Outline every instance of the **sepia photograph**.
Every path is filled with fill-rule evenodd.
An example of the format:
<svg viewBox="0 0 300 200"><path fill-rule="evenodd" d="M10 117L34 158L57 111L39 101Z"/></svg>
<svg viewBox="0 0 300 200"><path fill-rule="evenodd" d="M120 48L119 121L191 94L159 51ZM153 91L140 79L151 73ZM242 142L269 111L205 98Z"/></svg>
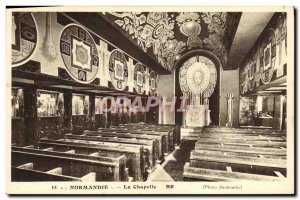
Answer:
<svg viewBox="0 0 300 200"><path fill-rule="evenodd" d="M204 194L293 194L295 189L294 154L295 147L294 106L294 7L24 7L18 8L6 7L7 70L6 90L7 122L6 138L7 144L7 194L96 194L101 195L143 194L147 195Z"/></svg>

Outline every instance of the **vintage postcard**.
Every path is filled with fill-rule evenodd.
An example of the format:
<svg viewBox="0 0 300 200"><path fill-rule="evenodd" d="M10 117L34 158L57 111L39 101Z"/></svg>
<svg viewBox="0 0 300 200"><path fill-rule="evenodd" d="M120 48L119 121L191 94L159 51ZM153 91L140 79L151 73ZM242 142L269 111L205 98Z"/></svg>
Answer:
<svg viewBox="0 0 300 200"><path fill-rule="evenodd" d="M161 195L273 194L289 195L295 193L294 153L295 148L294 111L294 7L288 7L30 7L18 8L8 7L7 12L6 34L7 46L6 116L7 162L7 194L38 194Z"/></svg>

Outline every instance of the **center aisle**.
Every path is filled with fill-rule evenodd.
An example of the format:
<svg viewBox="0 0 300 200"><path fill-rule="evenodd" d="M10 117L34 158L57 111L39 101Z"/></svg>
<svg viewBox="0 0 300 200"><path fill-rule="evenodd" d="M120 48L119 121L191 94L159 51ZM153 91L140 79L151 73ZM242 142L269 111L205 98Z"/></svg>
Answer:
<svg viewBox="0 0 300 200"><path fill-rule="evenodd" d="M161 165L158 165L154 171L148 176L147 182L166 182L183 181L183 169L186 162L189 162L190 158L190 152L194 149L196 141L186 140L182 140L179 146L170 154L165 158L165 162Z"/></svg>

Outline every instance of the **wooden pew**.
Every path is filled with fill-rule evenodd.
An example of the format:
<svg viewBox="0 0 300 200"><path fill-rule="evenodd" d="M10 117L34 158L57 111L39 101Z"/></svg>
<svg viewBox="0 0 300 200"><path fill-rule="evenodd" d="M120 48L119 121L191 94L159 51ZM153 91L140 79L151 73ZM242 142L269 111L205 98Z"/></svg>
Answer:
<svg viewBox="0 0 300 200"><path fill-rule="evenodd" d="M21 151L12 150L12 166L18 166L25 163L33 163L33 166L39 171L48 171L58 167L62 168L62 174L69 175L67 176L81 177L92 172L96 173L96 181L119 181L119 171L118 167L115 163L111 163L93 160L83 159L71 158L67 156L60 156L48 155L41 153L37 153Z"/></svg>
<svg viewBox="0 0 300 200"><path fill-rule="evenodd" d="M65 151L70 150L74 150L78 153L83 154L89 154L96 153L100 156L109 157L113 157L115 158L124 155L126 156L126 166L129 170L129 176L133 177L133 181L142 181L145 175L146 169L144 158L144 154L143 147L130 147L122 145L123 144L117 145L107 145L103 143L99 142L88 143L85 141L71 140L73 139L58 140L42 139L39 143L39 148L47 148L51 147L56 150Z"/></svg>
<svg viewBox="0 0 300 200"><path fill-rule="evenodd" d="M47 171L43 171L35 170L33 164L34 163L26 163L19 166L14 167L13 165L11 168L11 175L12 175L11 179L12 181L21 182L25 182L46 181L75 181L84 182L88 181L91 182L95 182L96 180L96 174L92 172L85 175L81 177L76 177L64 175L62 173L62 168L55 168Z"/></svg>
<svg viewBox="0 0 300 200"><path fill-rule="evenodd" d="M229 145L230 146L241 146L266 147L275 147L279 148L281 147L286 148L286 142L284 141L270 141L272 140L264 141L249 140L237 139L227 139L221 138L223 139L207 138L202 138L200 137L197 142L197 143L202 144L221 144L225 146Z"/></svg>
<svg viewBox="0 0 300 200"><path fill-rule="evenodd" d="M247 129L231 128L205 128L200 132L207 133L236 133L245 134L243 133L249 134L266 135L275 135L286 136L286 131L268 130L251 129Z"/></svg>
<svg viewBox="0 0 300 200"><path fill-rule="evenodd" d="M286 176L286 160L280 159L275 159L259 158L243 156L233 155L216 155L208 154L202 151L194 150L191 153L190 162L190 166L193 167L212 169L217 169L219 170L226 169L227 166L231 167L233 171L237 172L246 173L266 175L273 175L275 170Z"/></svg>
<svg viewBox="0 0 300 200"><path fill-rule="evenodd" d="M251 129L266 130L273 130L272 127L262 126L240 126L237 128L242 129Z"/></svg>
<svg viewBox="0 0 300 200"><path fill-rule="evenodd" d="M142 134L151 135L162 136L163 138L162 143L164 150L164 154L167 155L174 150L174 144L173 139L172 132L164 131L144 130L133 129L121 128L117 128L103 129L101 128L97 130L100 132L109 132L113 131L117 132L128 133Z"/></svg>
<svg viewBox="0 0 300 200"><path fill-rule="evenodd" d="M224 150L221 151L220 150L212 150L208 148L209 149L201 149L197 148L199 149L195 149L195 151L200 152L202 152L206 154L213 155L219 155L219 156L223 155L240 156L250 157L261 158L279 159L287 159L287 156L285 155L281 155L267 154L265 155L260 152L252 150L251 154L250 152L228 151Z"/></svg>
<svg viewBox="0 0 300 200"><path fill-rule="evenodd" d="M85 140L92 141L97 141L102 142L108 145L112 144L113 143L122 144L126 146L132 147L139 146L143 147L144 151L144 155L146 155L146 160L145 160L148 167L148 168L152 170L155 166L156 161L156 157L158 157L158 153L159 149L157 141L151 140L152 141L142 139L130 138L132 139L113 137L115 138L110 137L94 136L80 135L66 134L64 138L71 139Z"/></svg>
<svg viewBox="0 0 300 200"><path fill-rule="evenodd" d="M164 131L173 130L174 134L173 133L174 137L174 144L179 145L180 143L180 126L176 125L166 124L157 124L159 125L154 125L152 126L157 127L157 131L158 130Z"/></svg>
<svg viewBox="0 0 300 200"><path fill-rule="evenodd" d="M228 133L222 134L224 133L200 133L199 136L199 138L209 138L226 139L233 139L250 140L257 140L261 141L263 140L280 141L286 141L286 137L285 136L271 135L266 135L248 134L244 134Z"/></svg>
<svg viewBox="0 0 300 200"><path fill-rule="evenodd" d="M175 125L171 124L146 124L148 123L142 124L136 123L132 123L130 124L120 124L119 127L131 127L143 129L159 130L162 131L173 131L174 139L174 144L179 145L180 141L180 126Z"/></svg>
<svg viewBox="0 0 300 200"><path fill-rule="evenodd" d="M171 135L173 138L170 139L172 142L174 146L180 144L180 129L176 127L164 126L157 126L153 128L147 128L147 130L152 130L164 132L164 131L169 132L173 133Z"/></svg>
<svg viewBox="0 0 300 200"><path fill-rule="evenodd" d="M109 133L122 134L129 134L137 136L137 138L144 137L155 139L158 139L159 143L160 147L161 145L161 151L160 149L162 155L160 159L161 160L163 161L164 156L168 154L171 147L169 145L169 139L168 134L164 133L161 134L161 133L145 131L146 132L134 130L119 129L113 128L115 129L105 128L101 128L96 132L103 134Z"/></svg>
<svg viewBox="0 0 300 200"><path fill-rule="evenodd" d="M190 163L186 163L184 167L183 177L184 181L224 181L222 182L231 181L239 181L243 180L250 181L281 181L284 179L281 177L253 174L236 172L228 171L213 169L209 169L194 167L190 167Z"/></svg>
<svg viewBox="0 0 300 200"><path fill-rule="evenodd" d="M174 135L175 140L175 144L179 145L180 143L181 134L180 131L180 126L176 125L164 124L160 124L157 126L162 127L174 128L175 133L174 131L175 137Z"/></svg>
<svg viewBox="0 0 300 200"><path fill-rule="evenodd" d="M177 137L179 136L176 136L177 132L176 132L175 128L169 127L162 127L158 125L154 125L138 124L125 124L127 125L112 126L109 128L114 129L130 130L147 131L165 132L168 132L168 136L169 138L168 142L171 143L171 146L175 144L177 141Z"/></svg>
<svg viewBox="0 0 300 200"><path fill-rule="evenodd" d="M117 166L113 172L115 173L114 176L114 180L124 181L128 181L129 179L128 174L128 170L126 167L126 158L124 155L116 158L106 157L100 156L95 154L91 155L79 154L78 152L77 154L75 150L70 150L62 152L60 151L55 151L54 148L38 149L31 148L25 147L12 147L12 150L17 151L27 152L39 154L50 155L55 156L72 158L77 159L79 160L84 159L95 161L99 161L105 163L111 163Z"/></svg>
<svg viewBox="0 0 300 200"><path fill-rule="evenodd" d="M133 123L129 124L121 124L118 126L113 126L110 128L121 128L134 129L147 130L164 131L171 131L172 133L173 139L173 143L177 145L179 145L180 141L180 127L176 125L164 124L146 124Z"/></svg>
<svg viewBox="0 0 300 200"><path fill-rule="evenodd" d="M201 180L206 181L225 181L246 180L273 181L282 180L286 175L286 133L281 131L252 129L240 129L224 127L207 127L209 128L196 129L195 133L199 134L198 140L195 144L195 150L191 151L190 162L184 168L184 180L189 181L197 181Z"/></svg>
<svg viewBox="0 0 300 200"><path fill-rule="evenodd" d="M250 132L252 131L246 132L229 132L211 131L199 131L201 132L194 131L193 133L205 136L211 134L213 137L214 135L216 136L218 135L224 137L241 137L245 136L249 137L252 136L269 137L274 137L286 139L287 136L286 133L264 133Z"/></svg>
<svg viewBox="0 0 300 200"><path fill-rule="evenodd" d="M164 142L166 145L168 149L166 149L167 151L168 152L173 150L174 148L174 142L173 131L165 131L157 130L154 128L137 127L131 126L127 127L123 126L114 126L107 129L98 129L98 131L109 131L113 130L118 131L122 131L134 133L141 133L151 135L162 135L164 138Z"/></svg>
<svg viewBox="0 0 300 200"><path fill-rule="evenodd" d="M150 141L153 141L154 144L158 146L158 149L156 153L155 152L156 160L161 161L164 159L163 149L162 144L162 136L155 135L151 135L151 136L145 134L141 135L141 134L130 133L126 133L114 131L110 132L93 131L89 131L85 130L83 133L84 135L89 136L98 136L107 137L111 137L116 138L114 137L121 138L127 138L125 139L131 138L142 139ZM156 151L155 148L154 151Z"/></svg>
<svg viewBox="0 0 300 200"><path fill-rule="evenodd" d="M253 128L244 128L238 127L240 128L233 128L234 132L247 132L251 131L249 132L263 133L267 133L282 134L286 134L286 131L285 130L281 130L267 129L260 129L252 127Z"/></svg>
<svg viewBox="0 0 300 200"><path fill-rule="evenodd" d="M259 147L239 146L226 146L219 144L204 144L196 143L195 148L195 150L215 151L218 151L224 154L236 153L236 154L240 153L248 156L272 158L286 158L287 153L286 149L276 148L263 148Z"/></svg>

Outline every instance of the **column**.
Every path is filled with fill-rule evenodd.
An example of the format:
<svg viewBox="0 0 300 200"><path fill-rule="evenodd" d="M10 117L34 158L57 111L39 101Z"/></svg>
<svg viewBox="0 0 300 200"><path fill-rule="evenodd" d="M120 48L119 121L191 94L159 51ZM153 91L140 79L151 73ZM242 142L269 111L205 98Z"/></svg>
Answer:
<svg viewBox="0 0 300 200"><path fill-rule="evenodd" d="M64 126L67 132L71 132L73 131L72 116L72 91L65 91L64 94L64 111L65 109L64 116Z"/></svg>
<svg viewBox="0 0 300 200"><path fill-rule="evenodd" d="M24 88L24 114L25 134L25 144L28 145L32 145L37 146L39 138L38 139L37 126L37 89L33 86L27 86L25 87Z"/></svg>
<svg viewBox="0 0 300 200"><path fill-rule="evenodd" d="M95 94L90 94L89 97L90 104L89 109L89 123L90 125L89 130L97 130L96 126L95 113Z"/></svg>
<svg viewBox="0 0 300 200"><path fill-rule="evenodd" d="M226 126L231 127L232 127L232 123L233 109L233 95L232 93L228 93L226 99L227 97L227 121Z"/></svg>
<svg viewBox="0 0 300 200"><path fill-rule="evenodd" d="M188 95L184 94L184 99L183 97L184 105L184 110L182 110L182 126L185 127L186 127L186 116L187 102L187 96Z"/></svg>
<svg viewBox="0 0 300 200"><path fill-rule="evenodd" d="M111 99L109 98L105 101L107 101L107 109L109 109L109 112L108 110L106 117L107 115L106 120L106 122L105 127L108 128L111 126L111 108L112 110L111 105L112 107Z"/></svg>

